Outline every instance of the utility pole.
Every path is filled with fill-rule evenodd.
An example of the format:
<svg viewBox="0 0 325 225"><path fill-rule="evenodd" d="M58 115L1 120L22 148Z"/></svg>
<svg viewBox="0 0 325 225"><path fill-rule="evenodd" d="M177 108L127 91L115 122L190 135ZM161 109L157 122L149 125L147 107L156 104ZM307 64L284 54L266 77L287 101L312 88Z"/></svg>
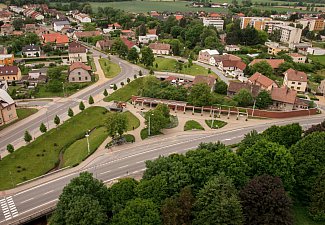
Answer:
<svg viewBox="0 0 325 225"><path fill-rule="evenodd" d="M90 129L88 132L87 131L85 136L87 141L87 145L88 155L90 154L90 148L89 139L89 135Z"/></svg>

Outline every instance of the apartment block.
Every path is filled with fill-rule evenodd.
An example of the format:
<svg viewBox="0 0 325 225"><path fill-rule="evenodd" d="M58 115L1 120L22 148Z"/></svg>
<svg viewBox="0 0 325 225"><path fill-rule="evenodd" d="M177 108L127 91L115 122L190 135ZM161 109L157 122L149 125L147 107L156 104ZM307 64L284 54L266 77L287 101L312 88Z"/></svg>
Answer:
<svg viewBox="0 0 325 225"><path fill-rule="evenodd" d="M257 30L264 30L266 22L271 21L273 20L271 18L263 17L240 17L241 21L240 25L241 29L245 29L248 25L252 26Z"/></svg>
<svg viewBox="0 0 325 225"><path fill-rule="evenodd" d="M224 20L216 18L208 17L204 17L203 20L203 25L206 26L213 26L218 30L223 30L224 24Z"/></svg>
<svg viewBox="0 0 325 225"><path fill-rule="evenodd" d="M280 30L281 35L280 40L280 41L284 43L288 43L291 49L294 43L299 43L301 39L302 29L297 28L289 26L283 25L274 25L273 28L273 30Z"/></svg>
<svg viewBox="0 0 325 225"><path fill-rule="evenodd" d="M297 22L303 25L303 28L306 28L308 26L310 31L319 31L324 30L325 26L325 20L321 18L304 18L297 21Z"/></svg>

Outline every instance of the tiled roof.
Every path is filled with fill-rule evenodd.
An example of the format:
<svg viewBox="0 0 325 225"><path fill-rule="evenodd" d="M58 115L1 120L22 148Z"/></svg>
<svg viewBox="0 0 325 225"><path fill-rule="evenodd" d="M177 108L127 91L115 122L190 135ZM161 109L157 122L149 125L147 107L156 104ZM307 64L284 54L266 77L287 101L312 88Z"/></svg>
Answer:
<svg viewBox="0 0 325 225"><path fill-rule="evenodd" d="M115 41L113 40L101 40L97 42L102 48L109 47L109 48L113 46L111 45L113 45Z"/></svg>
<svg viewBox="0 0 325 225"><path fill-rule="evenodd" d="M286 78L291 81L294 81L307 82L308 79L306 73L302 72L303 71L298 71L291 68L289 69L285 72L283 74L288 77Z"/></svg>
<svg viewBox="0 0 325 225"><path fill-rule="evenodd" d="M130 49L137 44L133 43L135 42L129 41L129 40L125 38L121 38L121 39L123 42L128 48L129 49Z"/></svg>
<svg viewBox="0 0 325 225"><path fill-rule="evenodd" d="M252 66L257 63L264 61L265 61L274 69L280 68L279 67L280 65L285 62L284 59L255 59L248 65Z"/></svg>
<svg viewBox="0 0 325 225"><path fill-rule="evenodd" d="M192 84L194 85L195 84L204 83L211 87L213 87L214 83L216 79L215 77L211 76L197 75L199 76L195 76L195 77Z"/></svg>
<svg viewBox="0 0 325 225"><path fill-rule="evenodd" d="M69 41L69 40L68 36L58 33L52 33L48 34L44 34L42 35L45 42L46 43L54 43L61 44L68 43Z"/></svg>
<svg viewBox="0 0 325 225"><path fill-rule="evenodd" d="M75 36L79 38L88 37L98 36L101 35L101 32L97 31L81 31L79 32L75 32Z"/></svg>
<svg viewBox="0 0 325 225"><path fill-rule="evenodd" d="M219 62L227 60L230 61L241 61L241 58L237 56L231 54L228 54L224 55L215 55L213 56L217 63L219 60Z"/></svg>
<svg viewBox="0 0 325 225"><path fill-rule="evenodd" d="M248 83L238 82L234 81L230 81L229 84L227 91L236 94L234 93L238 93L241 89L245 89L251 92L254 98L255 97L258 95L258 94L260 90L260 87L256 85Z"/></svg>
<svg viewBox="0 0 325 225"><path fill-rule="evenodd" d="M78 43L74 42L73 42L69 44L68 51L70 53L86 53L87 51L86 47L85 47L82 45Z"/></svg>
<svg viewBox="0 0 325 225"><path fill-rule="evenodd" d="M84 64L84 63L79 62L75 62L71 64L69 68L69 71L73 71L75 69L79 68L89 71L91 71L91 67Z"/></svg>
<svg viewBox="0 0 325 225"><path fill-rule="evenodd" d="M297 91L290 89L286 87L282 87L280 88L273 88L271 91L271 96L272 100L280 102L288 103L293 104L295 103L297 94Z"/></svg>
<svg viewBox="0 0 325 225"><path fill-rule="evenodd" d="M24 52L36 51L40 51L40 47L37 45L27 45L23 47L22 50Z"/></svg>
<svg viewBox="0 0 325 225"><path fill-rule="evenodd" d="M19 70L20 69L16 66L3 66L1 67L0 68L0 75L17 75Z"/></svg>
<svg viewBox="0 0 325 225"><path fill-rule="evenodd" d="M249 79L248 77L249 82L251 82L253 84L257 84L257 83L266 88L270 87L272 84L276 84L273 80L269 78L258 72L254 73Z"/></svg>
<svg viewBox="0 0 325 225"><path fill-rule="evenodd" d="M151 43L150 45L149 43L149 48L157 50L170 50L171 46L169 44L159 43Z"/></svg>
<svg viewBox="0 0 325 225"><path fill-rule="evenodd" d="M9 105L14 104L14 101L6 91L2 89L0 89L0 104L4 106L5 107Z"/></svg>
<svg viewBox="0 0 325 225"><path fill-rule="evenodd" d="M290 55L288 56L295 57L306 57L298 53L291 53L287 55Z"/></svg>
<svg viewBox="0 0 325 225"><path fill-rule="evenodd" d="M156 31L158 30L154 29L149 29L148 32L148 34L151 34L156 35L157 34Z"/></svg>

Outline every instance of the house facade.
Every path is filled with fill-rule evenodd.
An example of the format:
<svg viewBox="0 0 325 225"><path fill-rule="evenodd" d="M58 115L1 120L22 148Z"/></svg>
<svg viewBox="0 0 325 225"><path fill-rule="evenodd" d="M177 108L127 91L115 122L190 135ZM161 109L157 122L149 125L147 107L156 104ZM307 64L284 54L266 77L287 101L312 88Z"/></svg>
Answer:
<svg viewBox="0 0 325 225"><path fill-rule="evenodd" d="M203 20L203 25L206 26L212 26L216 28L218 30L223 30L224 24L224 20L218 18L208 17L204 17Z"/></svg>
<svg viewBox="0 0 325 225"><path fill-rule="evenodd" d="M322 80L318 88L319 93L323 94L325 97L325 79L323 80Z"/></svg>
<svg viewBox="0 0 325 225"><path fill-rule="evenodd" d="M69 74L68 78L70 83L77 83L86 82L90 82L92 81L91 76L91 67L84 64L80 62L75 62L71 64L69 68Z"/></svg>
<svg viewBox="0 0 325 225"><path fill-rule="evenodd" d="M325 49L317 47L308 47L307 50L307 54L316 55L325 55Z"/></svg>
<svg viewBox="0 0 325 225"><path fill-rule="evenodd" d="M149 48L152 49L153 53L159 55L168 55L170 54L171 46L169 44L159 43L151 43L150 45L149 43Z"/></svg>
<svg viewBox="0 0 325 225"><path fill-rule="evenodd" d="M13 122L14 120L18 119L18 117L16 111L16 106L14 101L10 96L5 90L0 89L0 126Z"/></svg>
<svg viewBox="0 0 325 225"><path fill-rule="evenodd" d="M216 64L212 62L214 61L210 61L213 56L218 55L219 55L219 52L216 50L204 49L199 52L198 61L208 64L213 65L214 65Z"/></svg>
<svg viewBox="0 0 325 225"><path fill-rule="evenodd" d="M307 88L307 84L308 80L306 73L292 69L291 68L289 69L282 74L284 74L284 78L283 85L298 92L305 92Z"/></svg>
<svg viewBox="0 0 325 225"><path fill-rule="evenodd" d="M147 44L151 41L155 41L158 40L158 36L153 34L148 34L144 36L139 36L139 43Z"/></svg>
<svg viewBox="0 0 325 225"><path fill-rule="evenodd" d="M62 31L62 30L66 25L70 25L70 22L68 21L56 21L54 22L53 23L53 27L54 31L58 32Z"/></svg>
<svg viewBox="0 0 325 225"><path fill-rule="evenodd" d="M73 42L69 44L68 51L69 59L70 63L79 62L87 63L87 48L78 43L74 42Z"/></svg>
<svg viewBox="0 0 325 225"><path fill-rule="evenodd" d="M288 54L291 58L292 56L293 62L298 63L305 63L307 58L307 57L298 53L292 53Z"/></svg>
<svg viewBox="0 0 325 225"><path fill-rule="evenodd" d="M97 41L96 44L96 48L97 48L103 51L111 50L112 47L115 41L113 40L99 40L101 41Z"/></svg>
<svg viewBox="0 0 325 225"><path fill-rule="evenodd" d="M0 67L0 80L12 81L21 80L22 76L21 72L18 66L4 66Z"/></svg>
<svg viewBox="0 0 325 225"><path fill-rule="evenodd" d="M0 33L2 36L11 35L12 35L12 34L14 30L13 26L10 24L3 24L0 28Z"/></svg>
<svg viewBox="0 0 325 225"><path fill-rule="evenodd" d="M14 61L14 55L12 54L0 54L0 64L1 66L6 65L13 65Z"/></svg>
<svg viewBox="0 0 325 225"><path fill-rule="evenodd" d="M248 77L248 82L250 83L258 86L261 87L262 90L266 90L270 91L274 88L278 87L278 85L271 79L258 72L255 72L249 79Z"/></svg>
<svg viewBox="0 0 325 225"><path fill-rule="evenodd" d="M41 55L41 51L40 46L36 45L27 45L22 48L22 55L26 57L39 57Z"/></svg>
<svg viewBox="0 0 325 225"><path fill-rule="evenodd" d="M229 52L233 52L240 51L240 47L236 45L226 45L225 47L225 51Z"/></svg>

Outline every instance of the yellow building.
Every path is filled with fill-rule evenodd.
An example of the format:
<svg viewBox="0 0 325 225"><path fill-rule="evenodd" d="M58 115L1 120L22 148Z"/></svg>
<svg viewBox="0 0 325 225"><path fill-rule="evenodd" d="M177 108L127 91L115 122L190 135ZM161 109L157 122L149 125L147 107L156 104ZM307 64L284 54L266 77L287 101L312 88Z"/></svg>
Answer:
<svg viewBox="0 0 325 225"><path fill-rule="evenodd" d="M265 44L268 48L268 54L275 55L276 55L280 52L288 52L289 50L289 48L285 46L281 46L279 43L273 42L266 42Z"/></svg>
<svg viewBox="0 0 325 225"><path fill-rule="evenodd" d="M1 67L0 68L0 80L13 81L17 80L21 80L22 76L19 67L15 66L3 66Z"/></svg>
<svg viewBox="0 0 325 225"><path fill-rule="evenodd" d="M14 55L12 54L0 54L0 65L13 65L14 61Z"/></svg>
<svg viewBox="0 0 325 225"><path fill-rule="evenodd" d="M272 20L271 18L263 17L241 17L241 25L240 23L241 29L244 29L249 25L253 26L256 30L264 30L265 28L266 22L268 22Z"/></svg>

